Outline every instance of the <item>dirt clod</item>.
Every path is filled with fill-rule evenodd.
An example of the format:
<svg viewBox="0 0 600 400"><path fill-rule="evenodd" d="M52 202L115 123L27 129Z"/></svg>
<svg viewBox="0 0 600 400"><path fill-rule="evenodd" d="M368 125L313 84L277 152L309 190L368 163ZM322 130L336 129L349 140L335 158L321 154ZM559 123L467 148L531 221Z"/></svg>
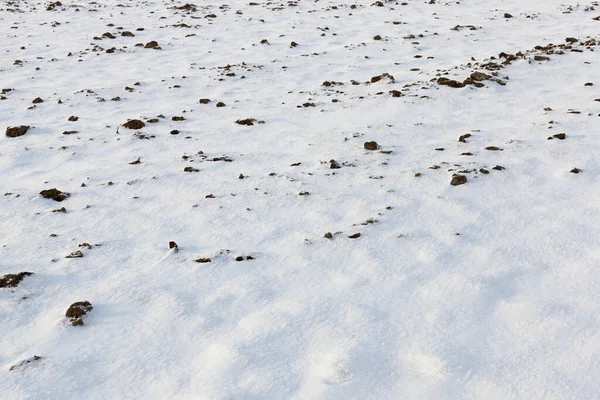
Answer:
<svg viewBox="0 0 600 400"><path fill-rule="evenodd" d="M143 128L145 125L145 123L143 121L135 119L131 120L130 120L123 124L121 125L124 127L128 129L133 129L135 130Z"/></svg>
<svg viewBox="0 0 600 400"><path fill-rule="evenodd" d="M43 190L39 193L43 198L47 198L51 199L55 201L61 202L70 197L70 193L63 192L55 188Z"/></svg>
<svg viewBox="0 0 600 400"><path fill-rule="evenodd" d="M456 186L461 185L467 183L467 177L463 175L454 175L452 179L450 184L453 186Z"/></svg>
<svg viewBox="0 0 600 400"><path fill-rule="evenodd" d="M150 41L144 45L144 48L150 49L154 49L157 50L161 49L157 41Z"/></svg>
<svg viewBox="0 0 600 400"><path fill-rule="evenodd" d="M364 143L364 148L368 150L377 150L379 147L377 143L378 142L373 141L369 141Z"/></svg>
<svg viewBox="0 0 600 400"><path fill-rule="evenodd" d="M14 365L9 368L9 371L13 371L25 368L31 364L38 361L42 359L42 357L34 355L34 356L24 360Z"/></svg>
<svg viewBox="0 0 600 400"><path fill-rule="evenodd" d="M66 256L64 257L67 258L81 258L83 257L83 253L81 251L77 250L78 251L73 252Z"/></svg>
<svg viewBox="0 0 600 400"><path fill-rule="evenodd" d="M248 126L253 126L256 121L256 119L252 118L248 118L246 119L240 119L235 121L236 124Z"/></svg>
<svg viewBox="0 0 600 400"><path fill-rule="evenodd" d="M83 317L90 312L93 308L92 304L88 301L83 301L81 302L76 302L71 305L67 310L65 314L66 317L70 318L70 324L73 326L80 326L84 325L82 318Z"/></svg>
<svg viewBox="0 0 600 400"><path fill-rule="evenodd" d="M17 274L7 274L3 276L0 279L0 288L12 288L17 287L20 283L25 277L33 275L35 273L29 272L21 272Z"/></svg>
<svg viewBox="0 0 600 400"><path fill-rule="evenodd" d="M22 136L29 130L30 126L22 125L20 126L12 127L8 127L6 130L6 136L9 137L17 137Z"/></svg>

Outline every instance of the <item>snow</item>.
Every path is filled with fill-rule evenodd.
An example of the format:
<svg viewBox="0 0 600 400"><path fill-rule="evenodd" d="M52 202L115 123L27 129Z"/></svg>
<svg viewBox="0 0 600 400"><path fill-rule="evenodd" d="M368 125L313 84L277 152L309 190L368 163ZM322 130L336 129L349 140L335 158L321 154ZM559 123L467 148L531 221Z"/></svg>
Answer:
<svg viewBox="0 0 600 400"><path fill-rule="evenodd" d="M108 0L77 3L67 1L47 12L48 4L16 0L0 5L0 89L12 88L0 102L0 213L0 275L34 271L15 288L0 288L0 392L5 399L399 399L592 399L600 389L600 271L600 203L598 46L580 42L598 38L600 7L597 3L565 4L561 1L416 1L348 4L329 1L195 3L198 11L175 10L184 2ZM532 51L537 46L565 44L568 36L579 40L561 54L549 54L549 61L534 61L535 50L497 71L505 86L487 80L484 87L451 88L434 82L440 76L462 81L487 61L502 62L498 54ZM70 326L64 312L72 303L86 300L94 305L81 326ZM120 126L128 120L157 118L159 122L134 131ZM61 203L37 195L50 187L72 194ZM27 134L13 139L2 134L7 126L31 125ZM465 185L450 186L452 174L464 169ZM234 122L247 117L265 122L245 127ZM396 81L367 83L386 72ZM43 358L10 371L11 367L35 356ZM365 141L377 141L381 150L365 150ZM134 46L156 40L161 50ZM110 31L117 39L93 39ZM84 258L64 258L79 249ZM136 37L120 37L120 26ZM225 155L233 161L208 161ZM565 140L547 138L565 132ZM45 100L31 109L34 97ZM329 169L331 158L342 166Z"/></svg>

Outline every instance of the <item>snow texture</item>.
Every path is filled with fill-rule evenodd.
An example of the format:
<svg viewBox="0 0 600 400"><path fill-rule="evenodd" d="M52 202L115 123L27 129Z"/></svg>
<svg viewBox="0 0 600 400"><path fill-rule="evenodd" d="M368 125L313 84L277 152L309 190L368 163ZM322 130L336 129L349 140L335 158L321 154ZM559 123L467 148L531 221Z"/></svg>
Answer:
<svg viewBox="0 0 600 400"><path fill-rule="evenodd" d="M109 0L45 2L13 0L0 3L0 276L32 271L15 287L0 288L0 398L13 399L594 399L600 392L600 164L600 104L599 60L600 4L589 2L566 4L569 0L344 2L310 0L202 2ZM84 301L94 306L74 327L64 314L71 304ZM50 188L69 194L61 203L38 194ZM466 80L474 71L489 75L478 86ZM6 128L30 126L23 135L8 137ZM136 118L145 126L131 130L122 125ZM379 145L371 151L363 146L370 140Z"/></svg>

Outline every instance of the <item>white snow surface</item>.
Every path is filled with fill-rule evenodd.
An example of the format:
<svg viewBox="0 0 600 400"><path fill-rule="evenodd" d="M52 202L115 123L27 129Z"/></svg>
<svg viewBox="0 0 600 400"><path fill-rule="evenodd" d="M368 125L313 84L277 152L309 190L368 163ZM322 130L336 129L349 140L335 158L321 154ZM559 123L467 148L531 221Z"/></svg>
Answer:
<svg viewBox="0 0 600 400"><path fill-rule="evenodd" d="M599 3L549 0L346 2L304 0L203 2L179 11L184 2L113 0L51 3L15 0L0 3L0 90L7 88L0 103L0 275L33 272L15 288L0 288L0 399L594 399L600 394L600 113L599 46L583 42L600 36ZM502 63L501 52L513 54L525 54L496 72L505 85L486 80L483 88L438 86L439 76L461 81L488 62ZM86 300L94 305L81 326L71 326L65 312L72 303ZM38 192L54 187L72 195L61 203L41 197ZM12 125L32 126L23 137L7 137L3 130ZM120 126L130 119L146 120L159 119L136 131ZM529 50L550 44L563 45L562 55ZM467 184L450 186L453 173L466 170ZM234 123L246 117L258 120L252 127ZM394 77L371 84L372 77L385 73ZM157 40L159 50L134 45ZM377 141L379 150L364 149L365 141ZM42 359L9 370L35 355ZM79 249L84 258L64 258ZM232 162L208 160L227 155ZM333 158L342 168L329 169ZM547 140L560 132L567 138Z"/></svg>

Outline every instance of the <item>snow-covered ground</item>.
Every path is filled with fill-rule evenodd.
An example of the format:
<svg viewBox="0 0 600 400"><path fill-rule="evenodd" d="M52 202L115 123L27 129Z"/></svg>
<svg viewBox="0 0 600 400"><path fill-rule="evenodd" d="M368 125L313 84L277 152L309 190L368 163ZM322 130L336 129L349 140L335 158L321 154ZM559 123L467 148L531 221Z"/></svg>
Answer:
<svg viewBox="0 0 600 400"><path fill-rule="evenodd" d="M0 276L32 271L15 287L0 288L0 399L594 399L600 394L600 108L600 4L550 0L354 2L316 1L199 2L107 0L56 3L13 0L0 3ZM74 326L65 314L72 302L89 301L94 308ZM40 196L40 191L55 188L71 195L60 203ZM6 127L31 126L23 136L7 137ZM122 125L132 119L144 121L142 129L129 129ZM452 185L453 173L467 178L466 184ZM253 126L235 123L254 118ZM64 258L77 250L84 257Z"/></svg>

